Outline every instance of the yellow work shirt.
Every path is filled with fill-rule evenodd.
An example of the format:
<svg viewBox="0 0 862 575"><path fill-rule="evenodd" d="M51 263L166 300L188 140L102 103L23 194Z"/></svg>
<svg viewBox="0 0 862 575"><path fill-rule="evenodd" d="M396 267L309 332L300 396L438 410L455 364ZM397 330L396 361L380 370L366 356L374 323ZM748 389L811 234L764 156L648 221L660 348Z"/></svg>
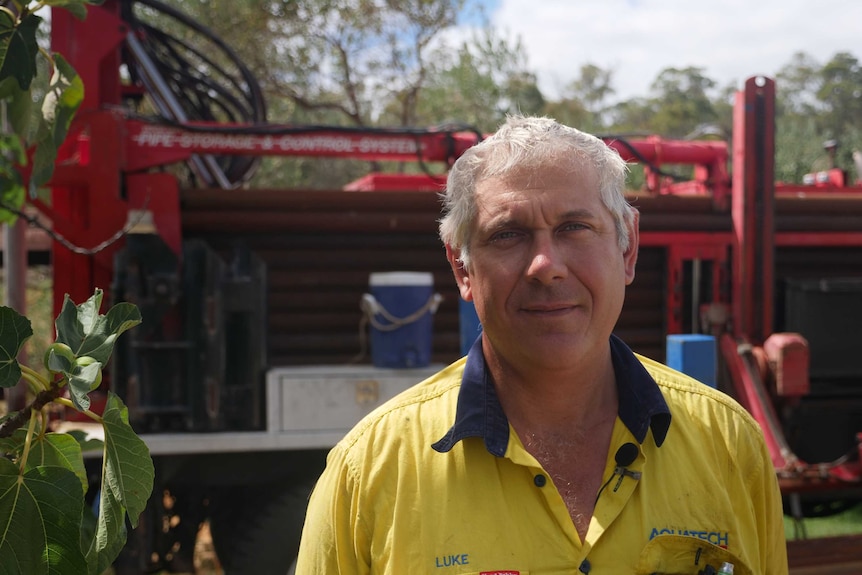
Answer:
<svg viewBox="0 0 862 575"><path fill-rule="evenodd" d="M696 575L710 564L717 570L724 560L735 563L735 575L788 573L781 498L776 478L759 425L731 398L661 364L634 354L613 335L610 342L620 402L600 491L586 537L581 542L565 504L547 473L525 448L506 419L486 370L480 344L474 345L468 355L383 405L358 424L329 454L326 467L310 499L297 566L297 575L368 574L405 575L511 575L676 573ZM623 467L617 465L616 455L627 452Z"/></svg>

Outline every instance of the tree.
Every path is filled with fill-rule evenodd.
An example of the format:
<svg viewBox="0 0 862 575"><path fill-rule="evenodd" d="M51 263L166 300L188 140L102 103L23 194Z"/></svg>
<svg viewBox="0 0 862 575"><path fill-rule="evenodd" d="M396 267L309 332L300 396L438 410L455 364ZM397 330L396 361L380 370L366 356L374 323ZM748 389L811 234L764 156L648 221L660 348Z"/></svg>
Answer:
<svg viewBox="0 0 862 575"><path fill-rule="evenodd" d="M437 115L428 121L424 99L431 82L442 77L443 55L447 64L454 60L442 32L455 24L464 0L347 3L322 0L284 1L254 0L238 5L225 0L173 1L188 17L171 17L142 3L132 4L136 18L153 28L151 36L168 34L210 56L209 50L197 48L214 44L201 36L210 36L231 47L258 82L267 100L267 121L289 127L314 126L341 127L387 126L423 126L440 124L447 116ZM338 187L368 172L369 163L313 158L266 158L252 183L256 186ZM543 102L533 77L512 73L502 91L523 106L538 110ZM462 93L479 101L483 93L473 95L469 90ZM252 21L251 30L239 22ZM473 52L483 57L479 48Z"/></svg>
<svg viewBox="0 0 862 575"><path fill-rule="evenodd" d="M798 183L806 173L832 168L833 159L836 166L855 173L852 152L862 149L862 106L859 102L862 95L862 72L857 58L846 52L837 53L827 64L822 66L804 52L795 54L789 63L782 67L776 77L777 95L776 126L776 177L781 180ZM839 144L834 159L829 157L822 147L827 140L834 140Z"/></svg>
<svg viewBox="0 0 862 575"><path fill-rule="evenodd" d="M776 106L778 115L788 114L805 115L817 115L819 107L816 94L821 81L819 72L821 65L805 52L797 52L792 57L776 74Z"/></svg>
<svg viewBox="0 0 862 575"><path fill-rule="evenodd" d="M32 195L51 178L58 147L64 140L73 116L83 99L83 86L76 73L61 55L52 55L38 47L37 32L43 19L33 12L28 2L12 4L14 9L0 6L0 95L5 126L7 120L11 131L2 130L0 134L0 208L0 222L14 222L28 192ZM23 179L18 167L28 162L27 149L34 149L28 191L23 188ZM87 0L68 0L60 3L79 16L85 16ZM36 89L34 83L41 63L47 62L51 79Z"/></svg>
<svg viewBox="0 0 862 575"><path fill-rule="evenodd" d="M716 85L715 81L703 75L703 69L698 67L668 68L661 71L651 86L652 96L655 114L651 121L652 128L656 132L667 136L684 137L701 124L713 122L718 118L708 94Z"/></svg>
<svg viewBox="0 0 862 575"><path fill-rule="evenodd" d="M412 126L420 124L417 108L428 78L432 74L441 33L455 24L464 0L433 0L338 2L327 0L254 0L238 3L227 0L174 0L174 4L232 48L259 82L268 103L268 121L278 124L358 127L380 125ZM307 158L271 158L264 161L254 181L255 186L267 185L317 187L338 187L368 171L368 163ZM182 25L162 19L156 23L174 34L188 34ZM141 17L154 18L152 11L141 10Z"/></svg>
<svg viewBox="0 0 862 575"><path fill-rule="evenodd" d="M0 343L3 350L0 388L8 388L22 378L29 384L34 397L28 408L0 418L0 570L5 573L38 574L45 573L103 573L117 556L126 542L126 515L134 527L152 491L154 471L147 447L129 425L128 412L121 399L111 392L102 415L90 411L89 393L99 387L103 365L107 364L118 336L141 322L137 307L128 303L115 304L104 316L100 314L102 293L99 289L88 301L78 306L67 297L56 323L56 340L47 350L44 362L49 378L16 360L17 352L32 334L29 320L8 307L0 307ZM94 441L81 432L55 433L49 429L48 407L54 404L77 410L101 425L105 441ZM102 448L103 454L98 513L94 515L83 503L89 487L82 451Z"/></svg>
<svg viewBox="0 0 862 575"><path fill-rule="evenodd" d="M277 121L292 121L293 115L305 111L305 120L313 121L317 112L335 111L340 124L360 126L373 125L383 107L397 101L403 125L410 125L416 94L424 85L430 55L441 32L454 25L464 0L369 0L355 3L326 0L250 0L241 4L225 0L175 0L174 4L212 31L239 54L258 79L270 101L287 101L291 105L278 110Z"/></svg>
<svg viewBox="0 0 862 575"><path fill-rule="evenodd" d="M605 125L605 115L607 111L606 101L615 91L612 85L613 72L588 63L581 67L579 76L568 85L564 93L564 99L579 102L581 107L590 114L583 123L579 124L585 131L600 131Z"/></svg>
<svg viewBox="0 0 862 575"><path fill-rule="evenodd" d="M824 105L829 114L828 120L825 127L830 133L832 138L841 139L848 128L862 126L862 67L857 58L846 52L839 52L821 69L819 76L821 80L817 93L818 98Z"/></svg>
<svg viewBox="0 0 862 575"><path fill-rule="evenodd" d="M444 44L435 49L433 59L436 63L421 96L418 110L420 123L432 125L442 122L453 122L473 127L481 132L488 132L496 129L508 113L536 114L541 112L547 103L537 85L536 77L528 70L526 55L521 41L500 34L486 23L460 44L457 50L452 51Z"/></svg>
<svg viewBox="0 0 862 575"><path fill-rule="evenodd" d="M553 117L565 124L570 125L589 132L600 132L606 129L606 121L610 116L609 112L611 108L605 104L606 98L615 92L612 86L612 72L591 64L586 64L581 67L580 76L565 87L560 100L546 103L544 113Z"/></svg>
<svg viewBox="0 0 862 575"><path fill-rule="evenodd" d="M655 111L654 102L643 97L635 97L612 105L607 112L609 119L609 129L614 132L619 132L631 134L636 133L654 133L651 124Z"/></svg>
<svg viewBox="0 0 862 575"><path fill-rule="evenodd" d="M595 113L600 112L607 98L615 92L612 84L613 72L610 70L606 70L592 64L584 64L580 70L580 76L570 84L571 89L584 103L588 109Z"/></svg>
<svg viewBox="0 0 862 575"><path fill-rule="evenodd" d="M536 77L533 73L525 71L513 71L506 80L503 89L506 98L509 102L510 108L517 113L528 115L533 115L540 114L547 104L543 94L538 86Z"/></svg>
<svg viewBox="0 0 862 575"><path fill-rule="evenodd" d="M564 124L586 131L590 131L595 129L597 120L596 116L588 110L580 100L576 98L565 98L555 101L547 102L544 109L544 113Z"/></svg>
<svg viewBox="0 0 862 575"><path fill-rule="evenodd" d="M809 115L788 115L776 122L774 171L776 181L792 183L801 183L805 174L821 169L825 169L829 167L825 162L823 143L824 139L820 134L816 117Z"/></svg>
<svg viewBox="0 0 862 575"><path fill-rule="evenodd" d="M137 307L128 303L117 304L104 315L100 313L103 292L98 289L88 301L78 306L67 297L55 323L57 336L44 358L44 374L18 361L19 351L34 332L28 319L9 307L0 307L0 388L10 388L22 380L28 384L33 399L24 409L0 416L0 572L17 574L82 573L97 575L108 569L126 541L126 516L134 526L152 491L154 472L148 449L129 426L128 413L120 398L111 393L102 415L91 412L89 394L99 386L103 367L110 358L117 337L141 321ZM7 221L19 213L26 194L19 168L29 159L25 151L35 147L29 181L30 193L50 179L58 147L63 141L74 114L83 97L83 84L63 57L40 49L35 36L42 21L28 1L0 7L0 101L10 112L11 133L3 133L4 152L0 164L0 203ZM98 515L83 504L89 485L82 452L95 446L83 433L51 433L47 408L53 404L76 410L100 424L105 440L101 443L103 463ZM44 91L34 89L40 56L47 62L53 76ZM45 4L65 7L79 17L85 17L87 0L52 0Z"/></svg>

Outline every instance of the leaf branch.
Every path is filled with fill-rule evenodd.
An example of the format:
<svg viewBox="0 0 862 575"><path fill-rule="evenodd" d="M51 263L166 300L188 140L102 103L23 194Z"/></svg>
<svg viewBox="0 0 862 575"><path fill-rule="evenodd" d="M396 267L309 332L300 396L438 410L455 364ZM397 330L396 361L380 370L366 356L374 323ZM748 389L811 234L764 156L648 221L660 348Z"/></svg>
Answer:
<svg viewBox="0 0 862 575"><path fill-rule="evenodd" d="M74 409L77 411L79 411L94 421L101 424L105 422L102 417L96 413L88 409L80 411L76 405L70 400L64 397L59 397L54 400L54 402Z"/></svg>
<svg viewBox="0 0 862 575"><path fill-rule="evenodd" d="M32 442L32 437L35 429L36 417L38 411L32 410L30 413L28 429L27 432L22 456L20 462L21 475L26 470L26 466Z"/></svg>
<svg viewBox="0 0 862 575"><path fill-rule="evenodd" d="M28 422L31 410L39 412L42 408L60 398L63 389L59 387L52 387L38 393L30 405L19 411L0 426L0 438L10 437L14 432Z"/></svg>
<svg viewBox="0 0 862 575"><path fill-rule="evenodd" d="M22 373L22 378L26 382L31 393L36 394L45 389L41 384L39 380L35 379L29 374Z"/></svg>
<svg viewBox="0 0 862 575"><path fill-rule="evenodd" d="M33 391L36 393L46 390L50 387L50 383L40 374L28 366L21 364L19 364L23 376L28 382L33 384L37 388Z"/></svg>

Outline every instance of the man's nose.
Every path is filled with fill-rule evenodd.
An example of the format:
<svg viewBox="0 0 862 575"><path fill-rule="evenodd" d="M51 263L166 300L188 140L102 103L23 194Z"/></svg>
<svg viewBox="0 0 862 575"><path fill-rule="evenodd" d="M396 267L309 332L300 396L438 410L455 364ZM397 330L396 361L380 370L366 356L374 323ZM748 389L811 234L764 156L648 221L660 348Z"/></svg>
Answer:
<svg viewBox="0 0 862 575"><path fill-rule="evenodd" d="M566 277L568 269L562 252L559 247L554 243L552 238L535 237L533 243L530 255L530 260L526 272L527 278L544 283L549 283Z"/></svg>

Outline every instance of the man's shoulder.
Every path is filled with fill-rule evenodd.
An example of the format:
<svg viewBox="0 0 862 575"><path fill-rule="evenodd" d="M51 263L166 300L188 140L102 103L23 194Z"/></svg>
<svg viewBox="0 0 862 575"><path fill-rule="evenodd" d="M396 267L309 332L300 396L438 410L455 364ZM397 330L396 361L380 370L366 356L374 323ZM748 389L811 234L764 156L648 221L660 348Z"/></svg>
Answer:
<svg viewBox="0 0 862 575"><path fill-rule="evenodd" d="M740 425L759 431L759 426L749 412L734 398L662 363L636 354L638 359L656 382L667 402L673 418L679 420L680 415L687 413L699 419L728 418Z"/></svg>
<svg viewBox="0 0 862 575"><path fill-rule="evenodd" d="M392 439L406 436L407 428L426 427L430 433L439 427L441 436L452 423L465 362L463 358L438 371L439 372L401 392L377 407L352 428L339 444L344 449L360 448L370 441L374 441L378 446L380 440ZM432 441L440 438L434 437Z"/></svg>
<svg viewBox="0 0 862 575"><path fill-rule="evenodd" d="M671 422L667 438L660 451L674 461L685 459L689 461L696 455L698 463L703 469L696 469L694 473L701 473L708 468L730 486L733 474L742 477L746 490L757 484L759 490L765 485L764 478L773 476L774 472L765 440L763 429L751 414L733 397L656 361L638 357L658 385L665 399L671 414ZM692 454L691 445L710 446Z"/></svg>

